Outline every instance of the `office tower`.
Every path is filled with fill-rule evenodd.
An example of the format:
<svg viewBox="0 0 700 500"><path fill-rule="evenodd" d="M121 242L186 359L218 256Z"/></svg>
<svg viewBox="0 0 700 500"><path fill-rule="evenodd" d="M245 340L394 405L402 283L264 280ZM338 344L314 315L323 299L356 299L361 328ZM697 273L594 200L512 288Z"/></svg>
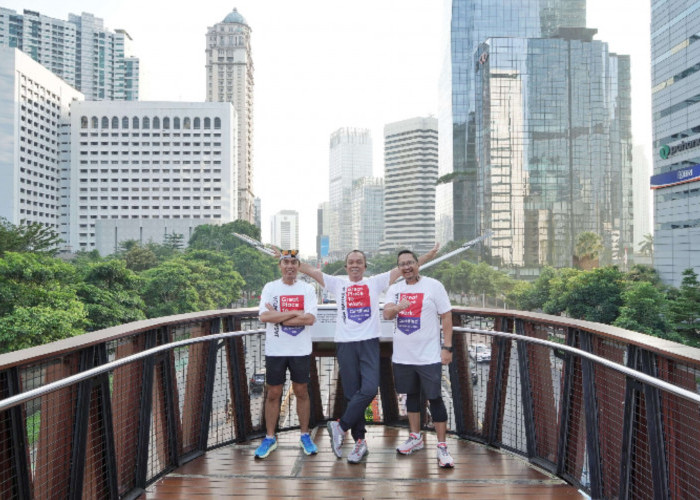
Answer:
<svg viewBox="0 0 700 500"><path fill-rule="evenodd" d="M261 223L262 215L261 198L255 196L254 201L254 224L260 231L262 228Z"/></svg>
<svg viewBox="0 0 700 500"><path fill-rule="evenodd" d="M130 102L91 101L74 103L71 109L71 164L67 205L71 206L68 233L68 242L73 251L99 249L101 253L111 253L115 246L114 230L126 232L142 225L141 220L161 220L160 229L153 229L153 223L147 226L152 233L142 237L143 241L158 240L168 231L187 235L190 222L175 229L173 219L206 223L226 223L237 219L236 158L235 130L237 122L234 108L230 103Z"/></svg>
<svg viewBox="0 0 700 500"><path fill-rule="evenodd" d="M65 239L61 226L61 218L67 214L69 206L60 196L61 183L70 166L70 136L69 119L71 102L83 99L83 95L57 76L16 48L0 47L0 179L0 216L17 225L23 220L42 223L54 229Z"/></svg>
<svg viewBox="0 0 700 500"><path fill-rule="evenodd" d="M383 179L379 178L363 177L353 182L351 199L352 207L351 221L352 231L352 247L363 250L367 255L372 255L378 252L383 237L384 227L384 186Z"/></svg>
<svg viewBox="0 0 700 500"><path fill-rule="evenodd" d="M651 186L654 191L654 266L665 283L680 286L683 271L691 267L700 275L700 173L700 66L700 45L695 45L700 39L700 1L671 2L651 0L652 108L654 159Z"/></svg>
<svg viewBox="0 0 700 500"><path fill-rule="evenodd" d="M372 176L372 143L370 131L366 129L342 128L331 134L330 142L329 165L330 169L329 186L329 195L330 253L332 257L339 258L344 257L346 253L353 249L352 226L351 212L352 208L352 190L353 182L358 179Z"/></svg>
<svg viewBox="0 0 700 500"><path fill-rule="evenodd" d="M283 210L272 216L271 233L272 244L282 249L299 249L299 215L297 211L291 210Z"/></svg>
<svg viewBox="0 0 700 500"><path fill-rule="evenodd" d="M498 266L536 269L544 265L572 267L576 239L582 232L592 232L602 237L604 249L600 262L623 264L625 248L632 244L632 186L629 57L610 54L606 43L591 39L596 30L581 28L560 28L557 38L491 38L481 45L474 57L476 98L475 147L477 160L478 228L494 231L485 244L490 252L491 263Z"/></svg>
<svg viewBox="0 0 700 500"><path fill-rule="evenodd" d="M585 0L445 0L445 30L450 34L445 50L448 55L440 80L440 183L438 187L438 223L438 237L444 242L453 239L459 241L473 239L480 231L476 215L478 201L475 141L475 124L474 55L479 45L490 37L547 37L555 35L559 26L585 27Z"/></svg>
<svg viewBox="0 0 700 500"><path fill-rule="evenodd" d="M244 18L235 8L223 21L209 28L206 35L206 75L207 83L206 100L212 102L232 102L238 117L237 135L238 193L238 217L254 224L253 165L253 109L254 69L251 48L251 29Z"/></svg>
<svg viewBox="0 0 700 500"><path fill-rule="evenodd" d="M17 47L84 94L87 100L138 100L139 60L131 54L131 38L125 30L110 31L104 27L103 20L85 12L80 16L70 14L68 22L45 16L36 11L26 10L21 15L12 10L0 7L0 47Z"/></svg>
<svg viewBox="0 0 700 500"><path fill-rule="evenodd" d="M432 248L435 242L435 222L436 182L438 174L438 120L433 117L419 117L388 124L384 128L384 150L385 168L384 183L384 236L380 247L383 252L407 248L422 253Z"/></svg>

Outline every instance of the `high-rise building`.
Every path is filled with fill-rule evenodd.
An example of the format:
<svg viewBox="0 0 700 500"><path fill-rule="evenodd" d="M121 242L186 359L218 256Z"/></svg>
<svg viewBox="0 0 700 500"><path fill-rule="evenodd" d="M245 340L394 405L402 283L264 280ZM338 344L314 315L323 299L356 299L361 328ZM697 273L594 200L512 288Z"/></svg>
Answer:
<svg viewBox="0 0 700 500"><path fill-rule="evenodd" d="M383 179L377 178L364 177L354 181L351 198L352 208L352 231L353 241L352 245L354 249L360 249L368 255L372 255L378 252L384 231L384 186Z"/></svg>
<svg viewBox="0 0 700 500"><path fill-rule="evenodd" d="M652 192L649 185L649 179L651 175L651 166L642 146L636 145L633 149L633 192L634 200L633 204L634 208L634 234L633 238L634 246L630 245L628 252L630 256L634 253L638 253L640 244L645 241L645 236L653 233L653 199Z"/></svg>
<svg viewBox="0 0 700 500"><path fill-rule="evenodd" d="M451 239L462 241L474 238L479 232L477 213L478 202L476 153L475 148L475 54L480 44L490 37L514 37L529 38L554 36L559 27L585 27L585 0L444 0L446 17L444 29L450 34L445 50L448 55L440 80L440 108L439 112L440 140L440 183L438 187L438 224L438 238L443 242Z"/></svg>
<svg viewBox="0 0 700 500"><path fill-rule="evenodd" d="M52 18L30 10L24 10L22 16L12 10L0 7L0 47L16 47L28 55L84 94L87 100L137 100L139 95L139 60L131 54L131 38L127 32L121 29L113 31L106 29L102 20L86 12L79 16L70 13L68 21Z"/></svg>
<svg viewBox="0 0 700 500"><path fill-rule="evenodd" d="M630 109L630 78L629 57L610 54L606 43L592 39L596 30L581 28L560 28L556 38L490 38L481 45L474 57L476 101L475 116L475 147L477 162L477 228L480 232L491 230L493 235L483 244L489 249L492 264L509 267L536 269L545 265L560 267L572 267L576 240L581 233L592 232L601 236L604 249L600 262L623 264L626 249L632 244L632 155Z"/></svg>
<svg viewBox="0 0 700 500"><path fill-rule="evenodd" d="M236 153L235 132L237 122L234 107L229 103L127 102L91 101L74 103L71 108L71 171L67 174L69 187L62 202L71 207L66 240L73 251L101 248L113 249L115 245L113 234L106 234L101 225L112 229L118 220L117 229L129 235L128 227L142 227L141 219L162 220L162 227L155 231L151 222L147 227L156 232L143 237L144 242L175 230L172 219L227 223L237 219Z"/></svg>
<svg viewBox="0 0 700 500"><path fill-rule="evenodd" d="M330 142L329 165L330 169L329 188L329 197L330 251L331 257L340 258L353 249L352 222L352 187L355 180L372 176L372 144L371 135L369 129L341 128L331 135Z"/></svg>
<svg viewBox="0 0 700 500"><path fill-rule="evenodd" d="M384 156L385 160L384 191L384 236L381 245L381 251L391 251L404 248L411 249L417 253L425 253L434 246L436 234L435 219L436 195L436 183L438 176L438 120L433 117L419 117L388 124L384 128Z"/></svg>
<svg viewBox="0 0 700 500"><path fill-rule="evenodd" d="M238 175L238 217L254 224L253 163L253 108L254 70L251 47L251 29L242 15L235 8L223 21L209 28L206 35L206 89L207 102L229 102L233 103L238 119L237 135Z"/></svg>
<svg viewBox="0 0 700 500"><path fill-rule="evenodd" d="M61 229L61 221L67 214L70 207L66 200L61 198L61 187L68 175L70 166L70 105L75 101L84 99L83 95L60 78L16 48L0 47L0 179L0 216L17 225L23 220L41 223L54 229L66 240L66 236Z"/></svg>
<svg viewBox="0 0 700 500"><path fill-rule="evenodd" d="M700 39L700 0L674 2L651 0L652 106L654 157L651 186L654 191L654 265L664 283L680 286L683 271L691 267L700 275L700 99L700 45L695 45Z"/></svg>
<svg viewBox="0 0 700 500"><path fill-rule="evenodd" d="M272 244L282 249L299 249L299 215L297 211L291 210L283 210L272 216L271 233Z"/></svg>
<svg viewBox="0 0 700 500"><path fill-rule="evenodd" d="M254 224L260 231L262 228L261 222L262 218L262 202L260 197L254 197Z"/></svg>

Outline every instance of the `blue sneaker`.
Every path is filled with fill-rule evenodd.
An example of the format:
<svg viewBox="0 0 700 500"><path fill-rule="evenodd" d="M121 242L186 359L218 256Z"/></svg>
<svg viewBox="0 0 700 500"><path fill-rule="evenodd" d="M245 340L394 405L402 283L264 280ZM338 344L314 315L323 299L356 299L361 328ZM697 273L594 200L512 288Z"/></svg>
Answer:
<svg viewBox="0 0 700 500"><path fill-rule="evenodd" d="M270 438L266 437L262 442L260 446L256 449L255 454L255 458L264 459L273 451L277 448L277 441L276 437L274 438Z"/></svg>
<svg viewBox="0 0 700 500"><path fill-rule="evenodd" d="M300 445L306 455L314 455L318 453L318 449L308 433L301 435L300 441Z"/></svg>

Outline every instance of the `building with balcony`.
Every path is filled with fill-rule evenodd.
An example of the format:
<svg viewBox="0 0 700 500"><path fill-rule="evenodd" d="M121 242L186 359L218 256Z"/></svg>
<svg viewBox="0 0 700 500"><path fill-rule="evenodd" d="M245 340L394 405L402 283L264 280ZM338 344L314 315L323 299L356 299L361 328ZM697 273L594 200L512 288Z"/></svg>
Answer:
<svg viewBox="0 0 700 500"><path fill-rule="evenodd" d="M255 225L255 212L253 188L253 142L254 122L253 118L254 76L251 42L251 29L245 18L234 8L222 21L207 29L206 40L206 101L211 102L231 102L237 112L237 126L236 130L237 154L238 217Z"/></svg>
<svg viewBox="0 0 700 500"><path fill-rule="evenodd" d="M651 31L653 145L655 151L651 187L654 191L654 265L664 283L680 286L683 271L691 267L700 275L700 99L700 44L695 43L700 40L700 1L669 2L652 0Z"/></svg>
<svg viewBox="0 0 700 500"><path fill-rule="evenodd" d="M237 219L236 151L235 134L237 123L235 111L231 103L121 102L92 101L75 103L71 110L71 168L66 190L62 192L62 203L71 208L64 232L72 251L95 249L100 239L100 248L114 249L117 243L112 232L115 220L124 234L133 234L133 227L142 227L140 220L161 220L161 225L156 228L150 223L151 234L143 235L142 240L160 242L164 235L173 232L173 220L191 220L187 227L201 223L226 223Z"/></svg>
<svg viewBox="0 0 700 500"><path fill-rule="evenodd" d="M62 229L61 222L68 214L70 207L60 196L61 188L67 181L70 168L70 105L85 98L82 94L53 73L16 48L0 47L0 178L0 215L16 225L23 221L41 223L57 231L64 240L67 236Z"/></svg>
<svg viewBox="0 0 700 500"><path fill-rule="evenodd" d="M384 182L382 178L363 177L353 182L351 201L352 205L352 226L353 248L362 250L369 255L375 254L379 249L384 230Z"/></svg>
<svg viewBox="0 0 700 500"><path fill-rule="evenodd" d="M281 249L299 249L299 213L294 210L281 210L272 217L271 226L271 243Z"/></svg>
<svg viewBox="0 0 700 500"><path fill-rule="evenodd" d="M133 55L131 45L132 39L124 29L112 31L105 28L103 20L88 13L79 15L70 14L67 21L46 16L38 12L25 9L22 15L13 10L0 7L0 47L18 48L85 95L86 100L139 100L139 59Z"/></svg>

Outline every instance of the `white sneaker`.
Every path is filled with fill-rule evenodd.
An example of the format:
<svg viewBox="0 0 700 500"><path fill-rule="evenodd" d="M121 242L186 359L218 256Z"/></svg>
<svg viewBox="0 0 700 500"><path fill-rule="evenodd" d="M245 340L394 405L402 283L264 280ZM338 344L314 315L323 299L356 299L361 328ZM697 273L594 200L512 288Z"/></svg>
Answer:
<svg viewBox="0 0 700 500"><path fill-rule="evenodd" d="M408 439L402 444L397 448L397 452L403 455L407 455L411 454L416 451L423 449L424 443L422 434L410 433Z"/></svg>
<svg viewBox="0 0 700 500"><path fill-rule="evenodd" d="M336 455L337 459L342 457L342 446L344 442L345 437L345 433L337 421L329 421L327 424L328 431L331 442L332 451Z"/></svg>
<svg viewBox="0 0 700 500"><path fill-rule="evenodd" d="M360 439L356 441L355 446L351 453L349 454L347 459L349 463L358 463L368 454L368 450L365 439Z"/></svg>
<svg viewBox="0 0 700 500"><path fill-rule="evenodd" d="M454 461L449 452L446 444L442 443L437 446L437 457L438 463L441 468L454 468Z"/></svg>

